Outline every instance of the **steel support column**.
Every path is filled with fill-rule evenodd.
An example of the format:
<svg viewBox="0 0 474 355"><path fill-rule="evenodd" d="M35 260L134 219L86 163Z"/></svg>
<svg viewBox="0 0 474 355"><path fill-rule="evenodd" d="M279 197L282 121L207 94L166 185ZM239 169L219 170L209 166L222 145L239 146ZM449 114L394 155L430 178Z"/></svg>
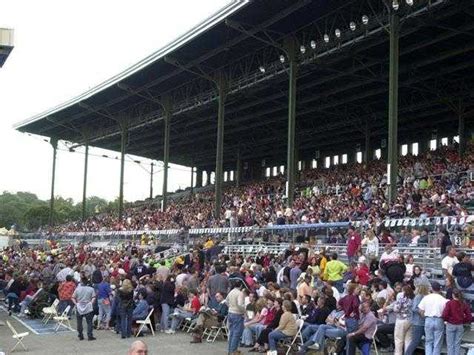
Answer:
<svg viewBox="0 0 474 355"><path fill-rule="evenodd" d="M191 194L193 193L194 187L194 166L192 166L191 169L191 186L190 184L191 190Z"/></svg>
<svg viewBox="0 0 474 355"><path fill-rule="evenodd" d="M289 59L289 78L288 111L288 123L287 156L287 203L290 208L292 206L294 198L296 168L295 159L295 131L296 109L296 89L297 69L295 41L291 40L286 43Z"/></svg>
<svg viewBox="0 0 474 355"><path fill-rule="evenodd" d="M202 187L203 182L202 180L203 170L201 168L197 167L196 170L196 187L198 188Z"/></svg>
<svg viewBox="0 0 474 355"><path fill-rule="evenodd" d="M466 142L465 121L465 117L463 113L460 113L458 117L458 126L459 144L458 148L460 157L463 157L465 152L466 146Z"/></svg>
<svg viewBox="0 0 474 355"><path fill-rule="evenodd" d="M364 157L364 161L366 162L368 162L373 159L370 153L370 129L368 123L366 123L365 132L365 142Z"/></svg>
<svg viewBox="0 0 474 355"><path fill-rule="evenodd" d="M56 164L57 148L58 140L55 138L51 138L50 143L52 145L53 149L52 174L51 187L50 208L49 213L49 224L50 228L53 224L54 212L54 198L55 184Z"/></svg>
<svg viewBox="0 0 474 355"><path fill-rule="evenodd" d="M389 83L389 92L388 137L388 184L388 198L390 202L396 201L397 193L398 159L398 89L399 67L399 16L393 11L390 18L390 46Z"/></svg>
<svg viewBox="0 0 474 355"><path fill-rule="evenodd" d="M169 99L166 98L163 102L163 107L165 112L164 119L164 138L163 161L164 166L163 171L163 176L162 199L162 211L165 211L167 207L168 183L169 154L170 140L170 124L172 112L171 111L171 105Z"/></svg>
<svg viewBox="0 0 474 355"><path fill-rule="evenodd" d="M82 207L82 221L85 221L87 217L87 188L88 165L88 160L89 146L87 142L85 145L84 171L83 186Z"/></svg>
<svg viewBox="0 0 474 355"><path fill-rule="evenodd" d="M235 179L236 187L240 187L241 179L241 171L242 167L241 158L241 152L239 147L237 154L236 168L235 175Z"/></svg>
<svg viewBox="0 0 474 355"><path fill-rule="evenodd" d="M150 167L151 168L150 173L150 191L149 198L152 199L153 199L153 182L154 168L154 164L152 161Z"/></svg>
<svg viewBox="0 0 474 355"><path fill-rule="evenodd" d="M126 147L128 131L128 125L124 122L120 122L121 130L121 156L120 177L119 200L118 212L119 220L122 220L123 214L124 189L124 175L125 159Z"/></svg>
<svg viewBox="0 0 474 355"><path fill-rule="evenodd" d="M223 169L223 155L224 133L224 121L225 97L226 93L224 80L221 78L218 83L219 98L218 99L218 111L217 134L216 161L215 178L215 204L214 217L218 220L220 217L222 198Z"/></svg>

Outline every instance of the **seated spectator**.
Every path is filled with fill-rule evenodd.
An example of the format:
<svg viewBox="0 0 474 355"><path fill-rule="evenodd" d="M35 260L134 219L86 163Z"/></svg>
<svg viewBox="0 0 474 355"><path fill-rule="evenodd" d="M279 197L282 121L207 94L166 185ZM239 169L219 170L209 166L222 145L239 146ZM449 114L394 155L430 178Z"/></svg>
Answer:
<svg viewBox="0 0 474 355"><path fill-rule="evenodd" d="M285 300L283 303L283 310L284 312L281 317L278 327L269 334L269 355L277 355L277 342L282 339L295 336L298 330L295 319L291 311L292 306L290 301Z"/></svg>
<svg viewBox="0 0 474 355"><path fill-rule="evenodd" d="M358 347L363 355L370 355L370 350L376 328L377 320L373 313L370 310L370 305L367 303L363 303L360 308L361 314L361 318L359 322L359 325L356 331L347 334L347 340L348 344L347 355L355 355L355 347Z"/></svg>
<svg viewBox="0 0 474 355"><path fill-rule="evenodd" d="M132 314L132 321L140 320L144 320L148 316L149 310L149 305L145 299L146 295L146 291L142 290L141 289L138 293L138 301L136 304Z"/></svg>
<svg viewBox="0 0 474 355"><path fill-rule="evenodd" d="M227 315L228 311L228 308L225 302L225 296L218 292L215 296L216 306L209 308L201 308L198 316L196 320L196 326L193 331L193 339L190 343L202 343L202 333L204 329L219 325L220 321L221 323Z"/></svg>
<svg viewBox="0 0 474 355"><path fill-rule="evenodd" d="M457 256L459 263L455 264L452 271L452 275L455 279L456 285L460 290L472 289L473 281L472 273L474 270L472 263L468 254L464 252L460 252Z"/></svg>
<svg viewBox="0 0 474 355"><path fill-rule="evenodd" d="M198 293L196 290L190 290L188 294L188 303L183 307L178 306L172 315L171 329L170 329L164 333L170 334L174 334L179 325L184 319L189 318L194 318L197 316L201 306Z"/></svg>

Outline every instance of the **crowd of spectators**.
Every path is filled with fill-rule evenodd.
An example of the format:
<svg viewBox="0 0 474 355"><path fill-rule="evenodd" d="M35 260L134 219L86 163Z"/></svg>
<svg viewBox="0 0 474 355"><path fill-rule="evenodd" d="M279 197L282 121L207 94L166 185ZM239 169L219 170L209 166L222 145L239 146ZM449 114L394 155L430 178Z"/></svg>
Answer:
<svg viewBox="0 0 474 355"><path fill-rule="evenodd" d="M335 165L329 168L307 169L300 172L295 201L291 207L286 206L284 186L285 182L283 175L245 184L238 188L229 186L225 187L223 194L221 219L217 219L213 217L214 191L199 192L176 200L171 199L166 211L160 211L157 205L126 208L122 220L111 214L98 214L89 218L85 222L75 221L55 228L54 232L149 230L187 228L254 226L263 226L275 224L293 224L363 220L372 226L385 218L446 216L467 216L466 204L474 199L474 190L469 173L474 171L474 146L470 145L462 158L458 155L456 146L443 146L434 151L425 152L417 156L409 155L399 157L398 194L395 203L389 203L387 197L387 184L386 163L380 159L361 164L357 163Z"/></svg>
<svg viewBox="0 0 474 355"><path fill-rule="evenodd" d="M105 250L88 245L52 245L52 250L14 246L0 251L0 289L6 297L9 312L15 312L21 317L31 316L30 310L38 298L39 288L48 304L58 297L60 313L68 306L75 308L78 324L86 319L88 340L95 340L92 327L94 317L97 339L101 331L112 330L125 339L137 333L137 321L145 319L151 313L152 328L166 336L176 333L188 319L192 319L192 343L201 344L204 329L227 322L229 354L240 354L238 347L247 347L249 351L276 354L279 340L290 339L298 333L301 319L303 342L298 350L301 355L310 350L328 349L329 353L355 354L356 347L368 355L374 340L380 348L387 348L397 354L413 354L425 336L424 348L425 354L439 354L444 340L449 355L458 355L465 325L472 322L470 303L462 298L474 290L472 274L473 264L468 255L448 244L439 267L445 275L434 283L410 255L401 255L397 249L397 241L381 242L373 248L364 242L374 237L351 226L346 233L348 263L329 249L317 249L304 244L298 247L292 245L281 254L271 254L262 250L256 257L245 257L241 254L227 255L222 253L217 241L210 239L184 254L168 259L160 259L160 254L149 248L142 248L130 242L116 250ZM78 326L78 339L84 340L82 325Z"/></svg>

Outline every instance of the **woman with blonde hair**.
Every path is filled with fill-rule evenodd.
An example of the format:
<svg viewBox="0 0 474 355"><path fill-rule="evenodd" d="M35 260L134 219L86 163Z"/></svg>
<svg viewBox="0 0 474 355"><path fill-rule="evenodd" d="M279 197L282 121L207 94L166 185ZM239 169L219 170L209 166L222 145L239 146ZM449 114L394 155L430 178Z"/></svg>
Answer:
<svg viewBox="0 0 474 355"><path fill-rule="evenodd" d="M360 244L368 246L366 248L366 255L367 259L369 259L373 257L378 257L379 253L379 241L374 232L370 229L367 229L365 237Z"/></svg>
<svg viewBox="0 0 474 355"><path fill-rule="evenodd" d="M132 315L134 306L133 295L133 291L134 289L132 283L129 279L125 279L120 287L117 292L117 296L119 300L119 306L120 322L121 338L127 338L131 336L132 332Z"/></svg>
<svg viewBox="0 0 474 355"><path fill-rule="evenodd" d="M411 330L412 334L411 337L411 341L405 351L405 355L412 355L420 343L422 338L424 334L424 318L418 312L418 306L421 301L425 296L429 294L430 290L430 286L424 283L417 285L415 292L415 296L412 303L412 309Z"/></svg>

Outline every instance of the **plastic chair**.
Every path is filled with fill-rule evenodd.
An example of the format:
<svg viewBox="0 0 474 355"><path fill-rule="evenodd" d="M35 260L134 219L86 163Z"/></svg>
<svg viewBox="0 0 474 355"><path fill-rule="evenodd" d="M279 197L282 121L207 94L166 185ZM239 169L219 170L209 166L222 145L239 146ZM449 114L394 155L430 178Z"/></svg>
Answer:
<svg viewBox="0 0 474 355"><path fill-rule="evenodd" d="M154 310L153 306L150 311L145 320L137 320L136 323L139 324L140 324L140 326L136 335L136 337L138 337L140 333L141 333L145 326L149 326L151 330L153 337L155 334L153 329L153 325L151 321L151 317L154 311Z"/></svg>
<svg viewBox="0 0 474 355"><path fill-rule="evenodd" d="M8 320L7 319L6 323L14 335L11 337L17 340L17 342L14 347L9 351L12 352L13 352L18 345L21 345L25 351L28 351L28 349L24 344L23 342L22 342L25 337L29 335L29 332L18 333Z"/></svg>

